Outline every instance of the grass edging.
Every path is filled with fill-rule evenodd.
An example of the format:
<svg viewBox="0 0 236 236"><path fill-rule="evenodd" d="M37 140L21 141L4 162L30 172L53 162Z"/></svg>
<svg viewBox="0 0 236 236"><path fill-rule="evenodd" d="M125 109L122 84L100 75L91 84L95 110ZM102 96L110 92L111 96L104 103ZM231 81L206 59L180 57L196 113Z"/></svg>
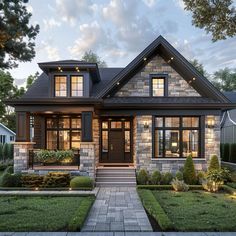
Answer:
<svg viewBox="0 0 236 236"><path fill-rule="evenodd" d="M67 187L47 188L42 188L40 187L36 188L24 187L0 187L0 191L91 191L95 188L87 187L80 187L74 188Z"/></svg>
<svg viewBox="0 0 236 236"><path fill-rule="evenodd" d="M92 206L95 199L95 197L87 197L82 201L80 206L79 207L76 211L74 217L69 221L68 228L69 231L81 231L81 230L89 212Z"/></svg>
<svg viewBox="0 0 236 236"><path fill-rule="evenodd" d="M137 190L142 203L147 212L156 220L161 228L161 229L166 231L169 230L173 230L174 228L173 224L161 206L152 193L151 190L145 189L139 189Z"/></svg>
<svg viewBox="0 0 236 236"><path fill-rule="evenodd" d="M172 185L137 185L137 189L141 189L156 190L173 190L173 189ZM202 185L189 185L189 190L203 190L203 189Z"/></svg>

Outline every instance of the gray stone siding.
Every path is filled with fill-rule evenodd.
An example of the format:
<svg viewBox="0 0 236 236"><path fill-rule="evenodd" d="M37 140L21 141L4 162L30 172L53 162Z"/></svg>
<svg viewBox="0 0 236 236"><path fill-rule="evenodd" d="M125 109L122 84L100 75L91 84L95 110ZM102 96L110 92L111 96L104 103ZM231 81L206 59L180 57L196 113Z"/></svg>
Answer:
<svg viewBox="0 0 236 236"><path fill-rule="evenodd" d="M144 67L125 84L115 95L116 97L139 96L143 97L144 96L150 96L150 74L168 74L168 96L200 96L198 92L189 85L171 66L161 57L157 55L152 60L148 62L146 66Z"/></svg>
<svg viewBox="0 0 236 236"><path fill-rule="evenodd" d="M95 146L94 145L95 151L95 166L97 167L99 164L99 157L100 153L99 142L100 137L99 126L99 120L98 118L94 118L93 121L93 142Z"/></svg>
<svg viewBox="0 0 236 236"><path fill-rule="evenodd" d="M137 170L144 168L145 169L152 173L154 170L158 170L162 172L172 172L174 173L180 169L184 165L185 159L170 158L166 159L152 159L152 137L152 120L152 116L137 116L134 121L138 124L136 124L137 130L135 135L134 144L134 151ZM215 126L211 128L207 127L207 120L213 116L206 116L205 121L205 157L202 159L194 159L195 169L198 170L206 170L209 161L211 156L215 154L220 157L220 116L214 116L215 122Z"/></svg>

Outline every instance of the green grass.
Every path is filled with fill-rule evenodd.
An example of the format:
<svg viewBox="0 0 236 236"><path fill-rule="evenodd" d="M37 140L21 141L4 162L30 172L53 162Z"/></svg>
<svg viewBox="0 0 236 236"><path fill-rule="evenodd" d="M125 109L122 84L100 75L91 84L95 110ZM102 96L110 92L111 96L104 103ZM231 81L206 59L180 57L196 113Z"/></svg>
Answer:
<svg viewBox="0 0 236 236"><path fill-rule="evenodd" d="M236 182L231 182L227 183L227 185L231 187L236 189Z"/></svg>
<svg viewBox="0 0 236 236"><path fill-rule="evenodd" d="M174 228L178 231L236 231L236 197L228 194L223 193L219 193L215 194L202 191L176 192L164 190L162 191L152 191L153 194L158 202L162 207L171 221L173 222Z"/></svg>
<svg viewBox="0 0 236 236"><path fill-rule="evenodd" d="M19 197L21 196L13 197L5 197L1 196L0 199L0 231L65 231L69 230L69 226L76 217L76 221L75 224L79 225L75 228L79 230L83 224L89 211L90 207L94 201L95 197L59 197L56 196L52 197ZM77 219L76 216L79 212L79 216ZM89 205L89 207L84 207L84 205Z"/></svg>

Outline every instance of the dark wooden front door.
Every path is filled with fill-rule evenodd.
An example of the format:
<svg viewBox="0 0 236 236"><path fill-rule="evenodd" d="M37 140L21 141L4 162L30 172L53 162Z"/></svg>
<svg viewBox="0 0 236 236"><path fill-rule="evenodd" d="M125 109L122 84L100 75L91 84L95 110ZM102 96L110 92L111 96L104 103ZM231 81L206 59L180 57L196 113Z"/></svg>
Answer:
<svg viewBox="0 0 236 236"><path fill-rule="evenodd" d="M124 162L124 134L122 130L116 131L110 131L109 134L109 153L110 161L114 163L120 163Z"/></svg>

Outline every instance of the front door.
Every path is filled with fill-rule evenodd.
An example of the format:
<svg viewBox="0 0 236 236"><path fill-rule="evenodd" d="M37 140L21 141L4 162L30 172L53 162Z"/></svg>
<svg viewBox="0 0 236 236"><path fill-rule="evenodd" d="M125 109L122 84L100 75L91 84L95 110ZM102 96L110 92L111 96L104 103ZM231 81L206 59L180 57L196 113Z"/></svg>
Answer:
<svg viewBox="0 0 236 236"><path fill-rule="evenodd" d="M103 119L101 122L101 140L100 142L101 146L100 151L101 151L100 160L101 163L120 163L118 164L127 163L132 163L132 120L130 119L124 118L120 118L122 119L116 118L117 119L111 118L113 119Z"/></svg>

